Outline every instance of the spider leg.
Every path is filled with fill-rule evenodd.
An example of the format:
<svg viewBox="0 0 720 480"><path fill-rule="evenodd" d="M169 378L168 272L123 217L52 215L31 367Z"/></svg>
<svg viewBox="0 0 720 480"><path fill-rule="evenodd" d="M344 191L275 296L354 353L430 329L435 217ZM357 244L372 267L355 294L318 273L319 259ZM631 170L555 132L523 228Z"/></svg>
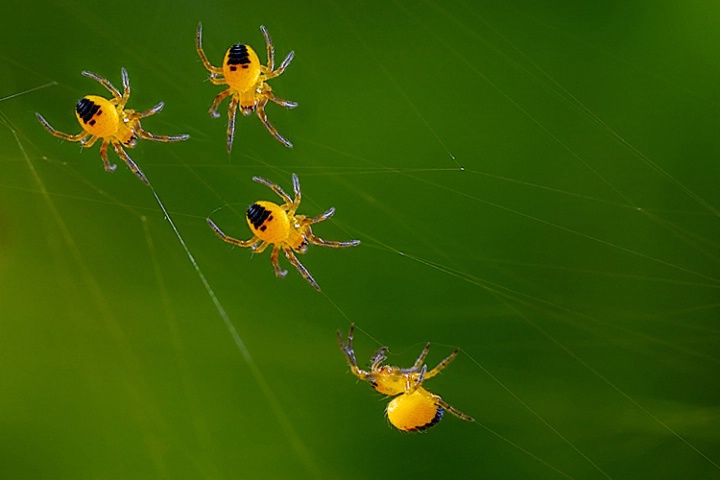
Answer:
<svg viewBox="0 0 720 480"><path fill-rule="evenodd" d="M138 137L149 140L161 142L176 142L186 140L189 138L189 134L185 134L174 136L160 135L156 135L149 132L143 129L138 125L135 131Z"/></svg>
<svg viewBox="0 0 720 480"><path fill-rule="evenodd" d="M342 334L338 329L337 336L339 345L341 350L344 354L353 374L360 379L366 381L368 380L370 374L357 366L357 362L353 348L354 323L351 323L347 339L347 344L343 339Z"/></svg>
<svg viewBox="0 0 720 480"><path fill-rule="evenodd" d="M371 358L371 370L374 371L387 359L386 353L390 347L382 346L377 350Z"/></svg>
<svg viewBox="0 0 720 480"><path fill-rule="evenodd" d="M237 96L233 96L232 100L230 102L228 112L227 137L227 152L230 153L231 152L234 139L235 126L235 122L239 101Z"/></svg>
<svg viewBox="0 0 720 480"><path fill-rule="evenodd" d="M308 218L303 221L303 224L308 225L312 225L326 220L330 218L334 215L335 211L334 207L332 207L322 214L312 218Z"/></svg>
<svg viewBox="0 0 720 480"><path fill-rule="evenodd" d="M209 61L203 49L202 44L202 25L199 21L196 34L196 50L200 57L204 67L213 74L217 75L222 73L222 69L218 67L213 66Z"/></svg>
<svg viewBox="0 0 720 480"><path fill-rule="evenodd" d="M269 80L276 77L280 76L285 70L289 65L294 57L294 51L291 51L283 61L280 66L277 70L273 70L265 74L265 80Z"/></svg>
<svg viewBox="0 0 720 480"><path fill-rule="evenodd" d="M282 136L277 130L269 121L266 113L264 107L268 100L266 100L258 104L256 111L257 116L265 126L270 133L279 141L284 145L289 148L293 147L293 144Z"/></svg>
<svg viewBox="0 0 720 480"><path fill-rule="evenodd" d="M211 117L216 118L221 117L217 112L219 105L224 99L232 94L232 89L227 89L216 96L208 112Z"/></svg>
<svg viewBox="0 0 720 480"><path fill-rule="evenodd" d="M411 373L420 371L424 361L429 351L430 343L428 342L423 349L412 367L405 369L400 369L404 373ZM429 378L433 376L429 374L433 372L428 372L425 376L425 378Z"/></svg>
<svg viewBox="0 0 720 480"><path fill-rule="evenodd" d="M270 100L284 107L289 108L295 108L299 105L296 102L285 100L276 96L270 91L269 91L265 93L269 99Z"/></svg>
<svg viewBox="0 0 720 480"><path fill-rule="evenodd" d="M344 248L357 246L361 243L360 240L342 241L328 241L316 236L308 229L304 236L307 242L315 245L328 247L335 248Z"/></svg>
<svg viewBox="0 0 720 480"><path fill-rule="evenodd" d="M72 135L61 132L54 129L40 114L36 112L36 117L43 127L50 133L56 137L66 140L76 142L81 142L90 134L84 131L84 130L76 135Z"/></svg>
<svg viewBox="0 0 720 480"><path fill-rule="evenodd" d="M109 162L108 155L108 148L110 141L108 140L103 140L100 149L100 155L105 171L112 172L116 170L116 165ZM88 145L88 147L92 145L97 139L97 137L94 137Z"/></svg>
<svg viewBox="0 0 720 480"><path fill-rule="evenodd" d="M255 245L252 246L253 251L255 254L259 254L263 252L271 244L267 242L263 241L264 242L261 242L259 246Z"/></svg>
<svg viewBox="0 0 720 480"><path fill-rule="evenodd" d="M100 137L93 136L88 140L81 140L81 144L83 148L91 148Z"/></svg>
<svg viewBox="0 0 720 480"><path fill-rule="evenodd" d="M111 141L114 150L119 157L124 160L127 165L146 185L150 185L149 182L141 170L133 160L129 156L122 147L121 144L116 141Z"/></svg>
<svg viewBox="0 0 720 480"><path fill-rule="evenodd" d="M474 418L467 415L458 410L448 403L441 398L440 396L430 393L431 397L434 399L435 404L441 406L445 410L449 412L459 418L466 421L473 422L475 421Z"/></svg>
<svg viewBox="0 0 720 480"><path fill-rule="evenodd" d="M345 355L350 366L357 368L357 362L352 345L353 341L353 337L354 323L352 323L348 334L347 343L343 340L342 334L339 329L337 332L338 342L341 349Z"/></svg>
<svg viewBox="0 0 720 480"><path fill-rule="evenodd" d="M289 247L283 247L283 250L287 259L293 264L303 277L309 283L318 291L320 291L320 288L309 272L299 261L295 255Z"/></svg>
<svg viewBox="0 0 720 480"><path fill-rule="evenodd" d="M302 200L302 195L301 188L298 176L294 173L292 173L292 177L294 197L291 208L288 212L289 215L294 215Z"/></svg>
<svg viewBox="0 0 720 480"><path fill-rule="evenodd" d="M285 203L286 206L289 206L293 204L293 201L287 194L280 186L269 181L261 177L255 176L252 180L258 183L260 183L268 187L281 197Z"/></svg>
<svg viewBox="0 0 720 480"><path fill-rule="evenodd" d="M129 77L125 68L123 67L121 70L121 74L123 85L123 94L121 99L119 102L119 107L124 108L130 96L131 91L130 86Z"/></svg>
<svg viewBox="0 0 720 480"><path fill-rule="evenodd" d="M450 355L443 360L434 368L427 373L426 378L431 378L438 374L442 370L447 367L449 363L453 361L459 352L459 349L455 349Z"/></svg>
<svg viewBox="0 0 720 480"><path fill-rule="evenodd" d="M260 29L263 34L266 43L268 63L267 65L270 71L274 70L274 47L271 40L270 36L265 26L261 24Z"/></svg>
<svg viewBox="0 0 720 480"><path fill-rule="evenodd" d="M229 236L223 233L216 225L211 219L207 218L206 220L208 224L217 236L227 243L240 247L250 247L257 243L259 239L256 237L251 238L250 240L244 241L239 240Z"/></svg>
<svg viewBox="0 0 720 480"><path fill-rule="evenodd" d="M153 107L145 111L141 112L136 112L132 115L134 119L142 119L153 115L161 111L164 107L164 102L161 102Z"/></svg>
<svg viewBox="0 0 720 480"><path fill-rule="evenodd" d="M219 74L212 73L209 77L210 82L215 85L227 85L227 81Z"/></svg>
<svg viewBox="0 0 720 480"><path fill-rule="evenodd" d="M86 71L81 71L82 75L92 79L100 83L104 87L112 93L113 97L118 101L122 101L123 97L117 88L112 85L110 81L92 72ZM127 73L124 74L127 75Z"/></svg>
<svg viewBox="0 0 720 480"><path fill-rule="evenodd" d="M271 262L274 268L275 273L276 277L281 278L285 277L287 273L287 270L282 270L279 264L279 254L281 246L278 243L273 249L271 255Z"/></svg>
<svg viewBox="0 0 720 480"><path fill-rule="evenodd" d="M146 117L154 114L162 109L163 104L162 102L148 111L133 114L131 118L135 123L133 131L138 137L149 140L161 142L176 142L185 140L189 138L189 135L183 134L175 136L157 135L151 133L143 129L139 120Z"/></svg>
<svg viewBox="0 0 720 480"><path fill-rule="evenodd" d="M417 389L424 381L426 377L427 367L426 365L423 365L419 372L420 373L406 375L406 384L404 393L409 394L415 392Z"/></svg>

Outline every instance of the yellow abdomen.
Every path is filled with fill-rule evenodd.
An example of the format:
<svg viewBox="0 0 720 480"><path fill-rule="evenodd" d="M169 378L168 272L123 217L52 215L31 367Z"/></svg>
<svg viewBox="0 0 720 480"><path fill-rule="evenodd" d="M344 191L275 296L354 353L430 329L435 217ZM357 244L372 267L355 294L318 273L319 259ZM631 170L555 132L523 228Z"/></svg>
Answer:
<svg viewBox="0 0 720 480"><path fill-rule="evenodd" d="M419 431L427 429L438 423L443 417L444 409L436 404L430 393L421 387L418 387L413 393L400 395L394 399L388 404L387 411L388 418L392 425L403 431Z"/></svg>
<svg viewBox="0 0 720 480"><path fill-rule="evenodd" d="M254 88L258 80L260 73L260 62L258 57L254 50L248 45L241 44L237 44L230 47L226 53L223 63L223 74L228 85L239 92L246 92Z"/></svg>
<svg viewBox="0 0 720 480"><path fill-rule="evenodd" d="M266 242L275 244L285 242L290 235L291 229L287 215L279 205L266 201L257 201L249 207L246 214L246 218L249 226L254 235Z"/></svg>
<svg viewBox="0 0 720 480"><path fill-rule="evenodd" d="M105 98L93 95L89 95L82 98L78 103L76 107L76 116L80 124L85 131L97 137L106 138L116 136L121 125L118 113L115 107Z"/></svg>

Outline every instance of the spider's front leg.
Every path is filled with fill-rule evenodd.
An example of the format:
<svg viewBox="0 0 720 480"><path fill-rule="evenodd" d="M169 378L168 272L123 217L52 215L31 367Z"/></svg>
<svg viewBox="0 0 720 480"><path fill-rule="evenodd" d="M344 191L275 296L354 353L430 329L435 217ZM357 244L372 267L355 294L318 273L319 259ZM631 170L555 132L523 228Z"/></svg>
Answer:
<svg viewBox="0 0 720 480"><path fill-rule="evenodd" d="M113 96L117 102L122 102L124 96L119 91L110 81L92 72L86 71L82 71L81 74L98 82L109 91L110 91ZM125 84L127 73L124 68L120 71L123 76L123 84ZM129 89L126 89L127 93L129 98Z"/></svg>
<svg viewBox="0 0 720 480"><path fill-rule="evenodd" d="M338 329L337 334L338 342L341 350L345 356L352 373L361 380L368 381L371 374L361 369L357 366L357 362L353 348L354 323L351 323L346 344L341 333Z"/></svg>
<svg viewBox="0 0 720 480"><path fill-rule="evenodd" d="M218 75L222 73L222 69L218 67L213 66L210 62L205 53L203 49L202 42L202 25L199 21L197 28L196 35L196 50L200 57L204 67L210 72L214 75Z"/></svg>
<svg viewBox="0 0 720 480"><path fill-rule="evenodd" d="M293 204L293 201L285 191L278 185L258 176L256 176L251 179L255 182L260 183L264 185L273 190L277 195L281 197L285 204L288 208Z"/></svg>
<svg viewBox="0 0 720 480"><path fill-rule="evenodd" d="M436 367L431 370L427 372L426 378L431 378L435 376L452 362L459 353L459 349L455 349L451 354L439 363ZM428 346L429 348L429 343Z"/></svg>

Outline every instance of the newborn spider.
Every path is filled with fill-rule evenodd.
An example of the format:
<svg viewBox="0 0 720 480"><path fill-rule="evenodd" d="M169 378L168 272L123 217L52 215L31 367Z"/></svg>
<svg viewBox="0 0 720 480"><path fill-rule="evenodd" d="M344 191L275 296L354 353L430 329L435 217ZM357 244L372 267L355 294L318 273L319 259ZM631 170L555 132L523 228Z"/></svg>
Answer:
<svg viewBox="0 0 720 480"><path fill-rule="evenodd" d="M225 234L208 217L207 222L217 236L226 242L239 247L251 247L255 253L261 253L270 245L274 245L271 256L271 260L277 277L284 277L288 272L280 269L278 257L281 249L288 260L315 289L320 292L320 288L309 272L299 261L293 251L303 254L307 251L308 243L323 246L335 248L353 247L360 244L360 240L353 240L345 242L335 241L327 241L314 235L310 226L328 219L334 214L334 207L314 218L309 218L304 215L297 215L296 211L301 201L301 192L298 178L293 172L292 176L295 198L291 199L279 186L259 177L253 177L253 181L263 184L270 188L282 198L284 202L282 206L268 201L257 201L250 206L246 213L246 220L253 234L251 239L244 241L233 238Z"/></svg>
<svg viewBox="0 0 720 480"><path fill-rule="evenodd" d="M95 95L88 95L79 100L76 107L76 117L84 131L73 136L56 130L37 112L36 117L47 131L58 138L74 142L79 142L85 148L91 147L98 139L102 139L100 154L105 170L111 172L115 170L116 165L110 163L107 154L108 146L112 145L114 151L145 184L150 184L140 169L122 147L134 148L138 138L162 142L176 142L190 138L187 134L175 136L154 135L144 130L139 121L162 110L164 104L161 102L149 110L142 112L124 108L130 96L130 85L127 72L123 67L121 71L123 86L122 94L106 79L88 71L83 71L82 75L95 80L111 92L113 98L109 100Z"/></svg>
<svg viewBox="0 0 720 480"><path fill-rule="evenodd" d="M376 391L388 396L401 395L391 400L387 407L386 413L391 424L400 430L409 432L425 430L437 424L443 417L444 411L448 411L460 419L473 422L473 418L461 412L446 402L441 397L426 390L422 386L424 381L435 376L449 364L459 352L458 348L431 370L427 371L427 365L423 363L429 351L430 343L426 344L412 367L403 368L381 364L386 360L387 345L378 349L371 359L371 367L369 372L358 367L353 347L354 324L351 324L346 344L341 333L337 333L340 347L345 355L352 373L361 380L369 382Z"/></svg>

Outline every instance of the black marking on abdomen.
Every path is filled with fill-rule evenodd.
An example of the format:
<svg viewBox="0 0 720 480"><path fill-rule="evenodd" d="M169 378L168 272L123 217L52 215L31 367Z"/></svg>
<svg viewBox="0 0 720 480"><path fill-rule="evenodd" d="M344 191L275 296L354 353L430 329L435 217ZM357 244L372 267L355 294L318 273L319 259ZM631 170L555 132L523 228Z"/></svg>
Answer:
<svg viewBox="0 0 720 480"><path fill-rule="evenodd" d="M76 107L76 111L79 117L87 124L95 115L99 113L100 107L99 105L86 98L82 98L78 103Z"/></svg>
<svg viewBox="0 0 720 480"><path fill-rule="evenodd" d="M227 62L228 65L245 65L251 63L247 45L241 44L237 44L230 47Z"/></svg>
<svg viewBox="0 0 720 480"><path fill-rule="evenodd" d="M261 226L268 218L271 214L271 212L260 205L254 202L248 209L246 214L247 218L256 229L259 229Z"/></svg>
<svg viewBox="0 0 720 480"><path fill-rule="evenodd" d="M428 423L422 426L417 427L413 429L410 429L410 431L422 431L430 428L435 425L443 419L444 409L438 405L437 411L433 419Z"/></svg>

